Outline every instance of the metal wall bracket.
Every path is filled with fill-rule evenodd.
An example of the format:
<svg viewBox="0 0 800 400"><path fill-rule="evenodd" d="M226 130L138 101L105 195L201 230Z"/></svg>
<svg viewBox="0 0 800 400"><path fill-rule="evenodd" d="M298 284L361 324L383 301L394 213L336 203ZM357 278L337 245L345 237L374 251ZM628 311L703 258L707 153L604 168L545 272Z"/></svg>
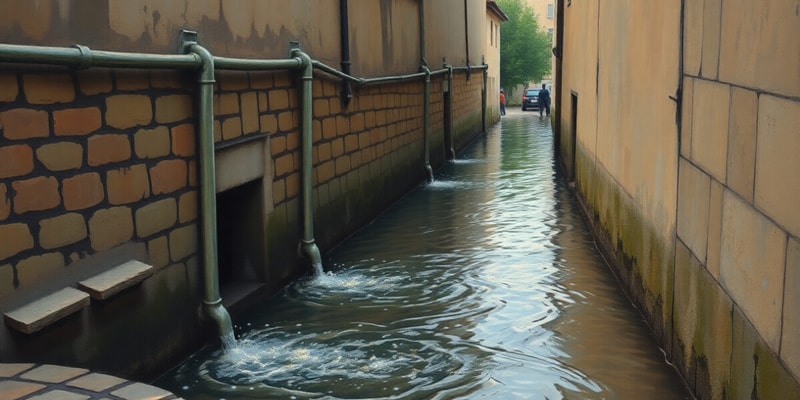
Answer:
<svg viewBox="0 0 800 400"><path fill-rule="evenodd" d="M181 54L185 54L189 52L189 48L193 45L198 43L199 34L195 31L181 29L179 35L180 42L178 50Z"/></svg>

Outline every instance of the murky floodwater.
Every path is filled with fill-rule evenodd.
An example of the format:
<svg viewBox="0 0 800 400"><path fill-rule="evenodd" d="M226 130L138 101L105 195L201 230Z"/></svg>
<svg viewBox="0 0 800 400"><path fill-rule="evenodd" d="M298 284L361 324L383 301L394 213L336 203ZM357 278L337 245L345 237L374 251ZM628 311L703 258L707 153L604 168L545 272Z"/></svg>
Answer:
<svg viewBox="0 0 800 400"><path fill-rule="evenodd" d="M302 399L309 398L476 399L691 399L675 372L667 364L636 311L628 303L602 261L564 183L556 177L549 121L533 113L510 112L491 132L461 153L458 160L438 171L435 182L420 187L326 257L326 267L332 274L295 283L236 323L240 346L223 355L218 343L200 352L155 383L187 399Z"/></svg>

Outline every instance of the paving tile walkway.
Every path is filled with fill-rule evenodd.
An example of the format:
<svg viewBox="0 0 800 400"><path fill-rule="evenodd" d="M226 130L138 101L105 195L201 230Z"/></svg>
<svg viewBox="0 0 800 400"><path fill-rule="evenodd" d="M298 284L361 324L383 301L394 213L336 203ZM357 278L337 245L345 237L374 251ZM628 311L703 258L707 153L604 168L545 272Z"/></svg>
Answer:
<svg viewBox="0 0 800 400"><path fill-rule="evenodd" d="M137 382L130 381L109 375L97 373L85 369L43 364L21 363L0 364L0 399L7 400L129 400L137 399L158 400L179 400L177 396L160 388Z"/></svg>

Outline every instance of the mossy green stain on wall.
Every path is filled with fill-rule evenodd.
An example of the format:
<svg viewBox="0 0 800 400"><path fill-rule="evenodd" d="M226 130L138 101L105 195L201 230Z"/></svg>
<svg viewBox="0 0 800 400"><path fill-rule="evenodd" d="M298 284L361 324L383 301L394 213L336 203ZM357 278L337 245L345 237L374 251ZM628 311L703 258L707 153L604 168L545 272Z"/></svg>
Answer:
<svg viewBox="0 0 800 400"><path fill-rule="evenodd" d="M683 243L678 242L676 250L676 260L675 305L672 321L674 328L674 337L672 351L672 359L679 369L685 371L688 385L702 398L722 398L731 375L730 360L732 345L733 313L733 303L710 274Z"/></svg>
<svg viewBox="0 0 800 400"><path fill-rule="evenodd" d="M166 267L156 272L153 276L105 301L93 301L92 306L51 326L32 337L25 335L12 335L14 357L5 361L27 362L41 358L46 353L48 362L98 370L132 379L147 381L155 378L155 374L179 359L189 355L205 342L214 338L214 328L201 323L201 284L194 285L189 278L187 267L183 262ZM142 336L141 332L159 332L158 335ZM108 349L115 349L112 358L108 353Z"/></svg>
<svg viewBox="0 0 800 400"><path fill-rule="evenodd" d="M682 243L670 238L660 238L642 216L627 193L594 161L584 149L578 146L576 153L576 193L603 250L611 257L613 270L654 331L655 335L698 398L717 398L800 399L800 388L790 372L781 363L720 285Z"/></svg>
<svg viewBox="0 0 800 400"><path fill-rule="evenodd" d="M761 399L784 399L795 400L800 399L800 386L792 375L780 362L777 356L773 353L744 315L739 307L735 306L733 310L733 323L732 348L730 360L731 368L731 379L724 389L729 399L748 399L752 398Z"/></svg>
<svg viewBox="0 0 800 400"><path fill-rule="evenodd" d="M264 245L267 264L263 273L266 278L267 293L272 294L284 285L288 281L302 273L299 269L300 261L299 244L302 232L301 222L298 218L299 201L291 200L277 206L266 216L265 233L265 241Z"/></svg>
<svg viewBox="0 0 800 400"><path fill-rule="evenodd" d="M578 142L575 162L576 176L588 177L591 183L583 180L577 180L578 196L586 205L595 232L603 239L605 249L614 256L616 273L625 286L627 291L634 301L642 307L648 322L655 331L657 339L663 343L667 343L669 336L669 324L665 322L670 320L672 302L673 262L674 257L671 243L657 236L655 229L647 223L631 199L588 154Z"/></svg>
<svg viewBox="0 0 800 400"><path fill-rule="evenodd" d="M321 205L316 209L315 236L319 246L323 249L328 249L371 220L389 205L405 194L411 188L425 178L424 161L421 144L412 144L397 150L394 154L363 166L345 176L339 177L339 196L332 196L327 204Z"/></svg>

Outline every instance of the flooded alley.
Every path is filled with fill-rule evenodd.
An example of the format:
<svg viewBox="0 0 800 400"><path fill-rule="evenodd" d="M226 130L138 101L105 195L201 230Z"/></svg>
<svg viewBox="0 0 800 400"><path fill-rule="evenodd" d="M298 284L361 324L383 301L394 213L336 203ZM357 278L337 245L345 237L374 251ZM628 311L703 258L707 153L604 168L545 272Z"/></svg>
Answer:
<svg viewBox="0 0 800 400"><path fill-rule="evenodd" d="M235 321L238 346L224 353L216 341L153 383L187 399L479 399L688 399L692 398L652 337L639 314L628 301L596 248L565 181L557 173L549 118L515 109L475 142L457 154L455 161L435 170L435 182L419 186L373 222L334 249L325 249L324 275L298 281Z"/></svg>

